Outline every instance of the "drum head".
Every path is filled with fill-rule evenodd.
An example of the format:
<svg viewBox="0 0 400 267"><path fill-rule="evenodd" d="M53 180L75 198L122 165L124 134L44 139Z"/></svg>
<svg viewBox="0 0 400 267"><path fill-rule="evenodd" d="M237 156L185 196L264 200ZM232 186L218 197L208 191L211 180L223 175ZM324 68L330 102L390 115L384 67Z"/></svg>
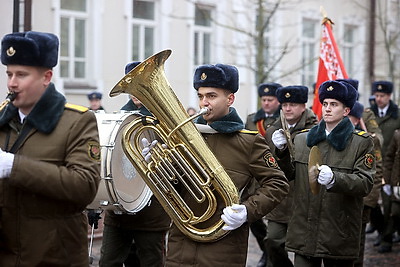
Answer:
<svg viewBox="0 0 400 267"><path fill-rule="evenodd" d="M122 112L120 113L96 113L97 122L99 130L100 143L101 149L101 180L97 194L94 201L86 207L89 209L110 209L127 213L135 213L139 211L149 204L152 192L138 173L135 168L125 154L122 147L121 138L125 129L130 122L143 116L137 112ZM150 139L154 139L153 134L149 132L145 132L142 136Z"/></svg>
<svg viewBox="0 0 400 267"><path fill-rule="evenodd" d="M117 199L119 204L122 205L123 209L128 212L136 212L148 204L149 194L151 198L152 193L133 165L123 151L121 139L125 129L130 122L139 116L131 115L123 121L117 133L115 141L115 146L111 158L111 175ZM154 140L154 134L147 131L143 133L141 138L145 137L149 140Z"/></svg>

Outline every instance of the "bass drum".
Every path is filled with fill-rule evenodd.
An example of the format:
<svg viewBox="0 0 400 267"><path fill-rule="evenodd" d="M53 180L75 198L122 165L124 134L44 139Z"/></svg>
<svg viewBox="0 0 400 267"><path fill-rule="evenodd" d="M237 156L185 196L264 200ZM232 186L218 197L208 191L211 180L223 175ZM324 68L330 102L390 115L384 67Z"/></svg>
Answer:
<svg viewBox="0 0 400 267"><path fill-rule="evenodd" d="M148 205L153 194L124 153L121 140L124 130L131 121L142 116L139 112L109 113L99 112L95 112L97 121L100 140L101 154L101 179L97 194L93 202L86 209L111 209L118 213L136 213ZM155 140L154 133L147 131L142 134L141 138L145 137L149 140Z"/></svg>

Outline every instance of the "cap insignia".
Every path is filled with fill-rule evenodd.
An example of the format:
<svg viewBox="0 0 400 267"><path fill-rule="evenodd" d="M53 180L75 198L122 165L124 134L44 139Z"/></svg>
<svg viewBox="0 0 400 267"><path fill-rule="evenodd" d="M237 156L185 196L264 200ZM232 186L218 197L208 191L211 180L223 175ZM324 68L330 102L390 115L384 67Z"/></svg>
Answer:
<svg viewBox="0 0 400 267"><path fill-rule="evenodd" d="M333 91L334 90L333 86L329 86L327 89L327 91Z"/></svg>
<svg viewBox="0 0 400 267"><path fill-rule="evenodd" d="M380 90L384 89L383 88L382 85L378 85L377 89Z"/></svg>
<svg viewBox="0 0 400 267"><path fill-rule="evenodd" d="M207 78L207 74L206 73L202 73L200 78L202 79L200 80L206 80Z"/></svg>
<svg viewBox="0 0 400 267"><path fill-rule="evenodd" d="M270 91L268 87L266 87L265 89L264 87L264 92L267 93Z"/></svg>
<svg viewBox="0 0 400 267"><path fill-rule="evenodd" d="M291 96L289 92L288 91L285 95L286 98L290 98Z"/></svg>
<svg viewBox="0 0 400 267"><path fill-rule="evenodd" d="M13 56L16 52L16 51L13 47L9 47L6 52L8 54L6 55L10 57Z"/></svg>

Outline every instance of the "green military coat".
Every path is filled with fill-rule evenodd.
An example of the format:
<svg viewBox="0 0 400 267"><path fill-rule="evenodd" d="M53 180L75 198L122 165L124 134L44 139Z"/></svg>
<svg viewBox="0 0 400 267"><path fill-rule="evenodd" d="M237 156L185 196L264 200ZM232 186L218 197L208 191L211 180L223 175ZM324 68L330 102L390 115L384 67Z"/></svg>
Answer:
<svg viewBox="0 0 400 267"><path fill-rule="evenodd" d="M86 108L65 104L65 99L51 84L29 115L25 119L24 128L29 124L32 128L16 153L10 178L0 179L0 208L1 212L0 247L0 266L88 266L87 217L83 212L88 204L92 202L96 194L100 177L100 156L99 139L96 119L94 113L88 112ZM2 150L8 151L16 140L19 120L18 111L14 106L10 105L0 114L0 144Z"/></svg>
<svg viewBox="0 0 400 267"><path fill-rule="evenodd" d="M400 119L398 106L396 105L391 101L390 102L389 107L384 117L379 117L378 114L378 109L376 105L372 106L371 109L375 114L376 116L376 120L382 132L383 138L382 151L383 159L385 159L386 153L388 146L391 141L393 134L395 130L400 128Z"/></svg>
<svg viewBox="0 0 400 267"><path fill-rule="evenodd" d="M367 134L356 130L346 116L332 131L327 138L325 134L325 124L323 120L308 133L298 134L295 139L295 165L296 171L293 214L289 222L286 244L288 250L304 256L343 259L357 259L359 255L360 238L362 221L363 197L369 194L373 185L373 177L375 173L375 163L372 138ZM332 169L335 182L329 190L322 185L319 194L315 195L311 194L308 178L308 161L310 149L314 145L318 146L322 155L322 164L327 165Z"/></svg>
<svg viewBox="0 0 400 267"><path fill-rule="evenodd" d="M282 223L288 223L292 213L293 194L294 188L293 189L294 181L290 181L290 190L288 196L272 211L266 215L266 219ZM290 131L291 137L294 141L295 136L301 132L305 129L309 129L318 123L316 116L311 109L306 109L303 113L298 123ZM282 128L282 123L280 117L268 130L265 138L266 138L268 144L273 152L277 157L279 164L280 162L280 158L288 158L289 151L287 148L283 151L279 153L279 150L275 146L272 141L272 135L274 131ZM289 173L286 173L285 169L288 165L286 161L281 164L285 165L280 168L283 169L288 179L293 174Z"/></svg>
<svg viewBox="0 0 400 267"><path fill-rule="evenodd" d="M247 210L247 222L237 229L232 231L226 236L216 242L208 243L195 242L185 236L173 225L169 234L167 260L167 266L245 266L248 246L249 223L256 221L272 210L288 193L289 186L284 174L279 168L268 147L264 138L259 134L235 131L237 132L227 133L203 134L205 140L210 148L225 169L227 173L232 180L239 192L243 192L253 179L257 180L260 186L255 193L242 200L242 204L246 206ZM224 207L223 203L219 203L216 212L213 217L218 220L222 213ZM195 201L188 196L184 196L187 202Z"/></svg>

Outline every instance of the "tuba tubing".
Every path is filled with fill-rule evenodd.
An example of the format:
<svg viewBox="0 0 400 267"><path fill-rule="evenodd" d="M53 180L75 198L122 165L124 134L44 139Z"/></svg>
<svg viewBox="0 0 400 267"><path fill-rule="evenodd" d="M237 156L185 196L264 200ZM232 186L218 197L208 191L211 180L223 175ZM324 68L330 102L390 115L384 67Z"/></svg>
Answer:
<svg viewBox="0 0 400 267"><path fill-rule="evenodd" d="M155 117L139 118L133 121L126 127L121 140L123 149L127 156L175 224L183 234L196 241L203 242L212 242L220 239L230 232L222 229L224 222L216 213L221 211L223 207L239 203L239 195L236 187L222 166L211 151L192 121L188 116L184 108L170 86L165 76L164 63L171 54L171 50L164 50L148 58L123 77L108 94L112 97L125 93L132 95L139 99L142 103ZM153 131L161 140L152 151L152 159L148 164L141 154L142 149L140 135L145 131ZM200 215L194 208L193 203L198 203L203 209ZM184 197L180 193L182 188L188 192ZM185 201L188 193L190 196L190 204Z"/></svg>

